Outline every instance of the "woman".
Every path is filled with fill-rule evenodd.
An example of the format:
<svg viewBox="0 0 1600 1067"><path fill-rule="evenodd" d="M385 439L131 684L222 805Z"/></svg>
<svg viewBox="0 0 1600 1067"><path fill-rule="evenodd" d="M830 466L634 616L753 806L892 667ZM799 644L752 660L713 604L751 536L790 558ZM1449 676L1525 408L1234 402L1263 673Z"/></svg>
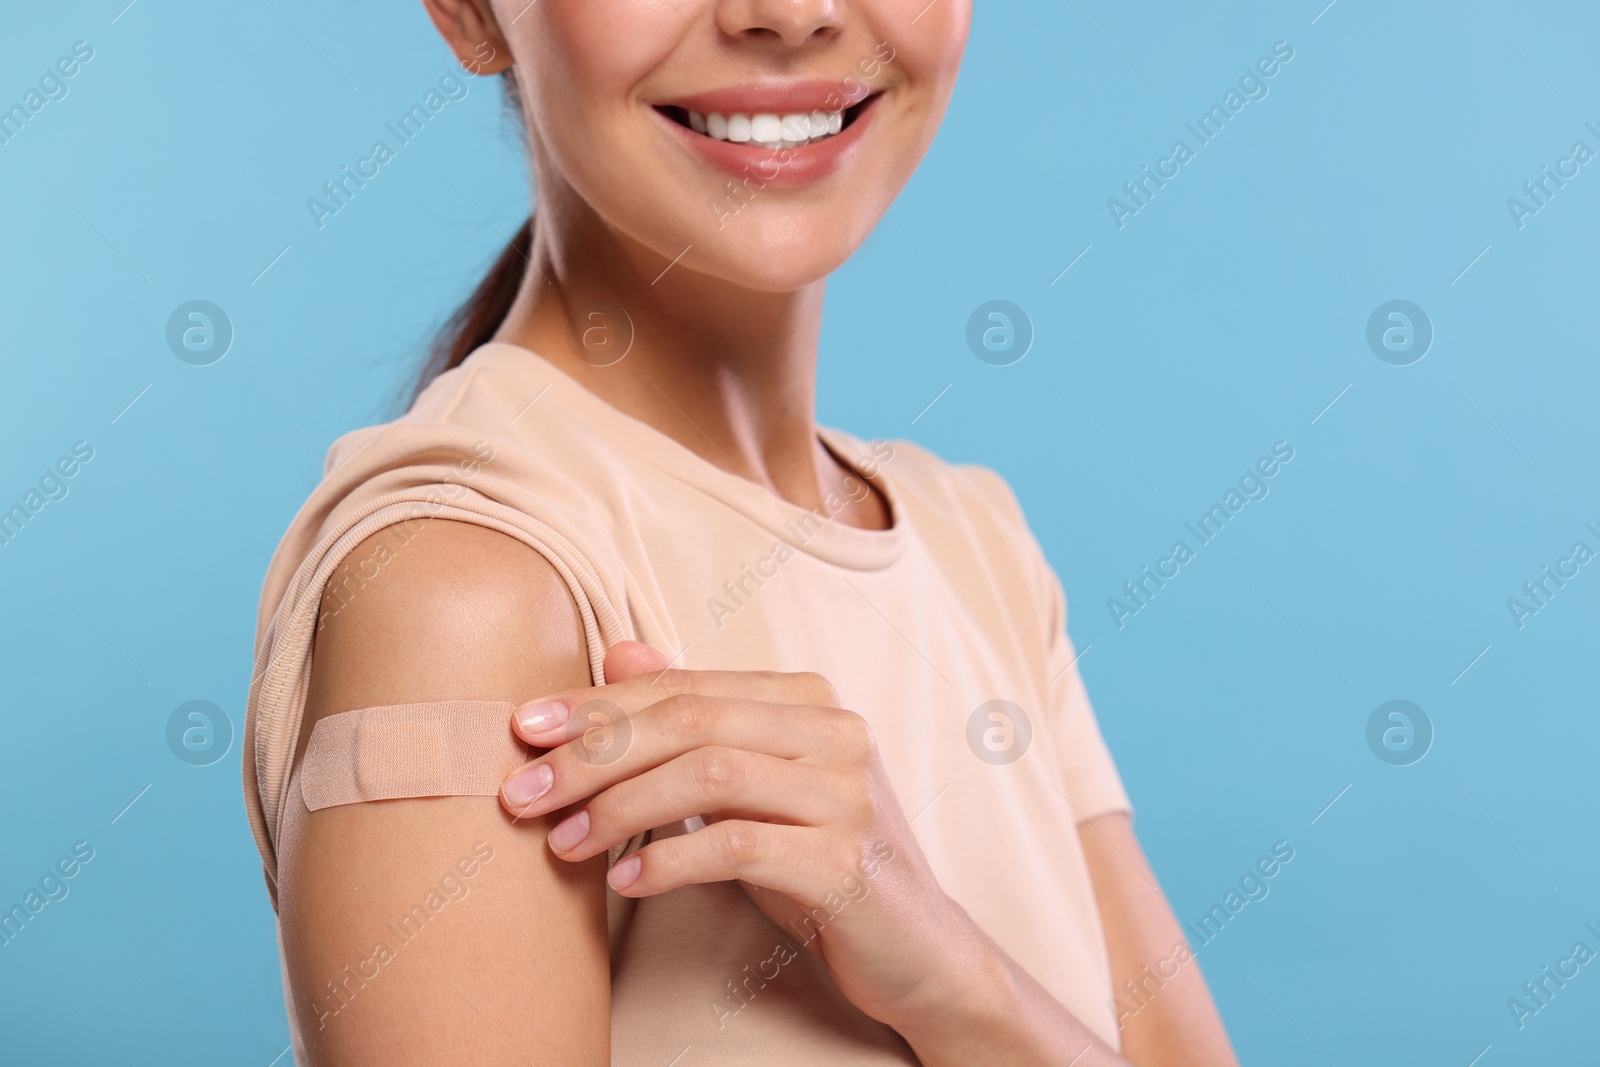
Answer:
<svg viewBox="0 0 1600 1067"><path fill-rule="evenodd" d="M816 352L825 278L859 246L924 154L952 91L971 11L963 0L424 0L433 21L472 73L505 73L525 120L539 210L456 321L429 383L402 420L344 436L330 450L326 478L287 532L266 578L247 730L246 797L276 903L296 1057L304 1064L1230 1064L1235 1062L1207 989L1130 828L1129 806L1074 669L1060 589L1003 481L984 469L950 466L905 442L866 443L813 422Z"/></svg>

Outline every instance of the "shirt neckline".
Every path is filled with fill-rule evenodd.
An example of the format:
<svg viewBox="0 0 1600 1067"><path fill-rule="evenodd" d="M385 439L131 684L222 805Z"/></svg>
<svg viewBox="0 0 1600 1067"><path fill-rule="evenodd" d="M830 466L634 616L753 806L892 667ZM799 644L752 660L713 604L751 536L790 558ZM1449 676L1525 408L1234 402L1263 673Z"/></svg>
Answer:
<svg viewBox="0 0 1600 1067"><path fill-rule="evenodd" d="M537 417L540 407L553 401L601 438L626 450L630 455L702 491L784 542L789 548L842 567L859 570L875 570L889 566L905 551L909 521L889 462L878 461L872 483L886 500L890 523L888 530L865 529L831 519L826 502L814 511L788 501L741 476L713 464L663 432L611 405L538 353L512 342L492 341L470 353L462 368L492 365L527 385L530 398L543 395L518 421ZM842 430L818 426L818 436L824 446L859 480L867 480L859 467L872 451L867 444Z"/></svg>

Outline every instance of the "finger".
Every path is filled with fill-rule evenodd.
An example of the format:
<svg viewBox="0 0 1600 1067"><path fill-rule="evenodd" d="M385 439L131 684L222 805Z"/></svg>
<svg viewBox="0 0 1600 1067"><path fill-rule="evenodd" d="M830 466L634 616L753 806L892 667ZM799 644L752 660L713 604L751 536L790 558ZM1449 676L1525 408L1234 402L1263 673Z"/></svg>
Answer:
<svg viewBox="0 0 1600 1067"><path fill-rule="evenodd" d="M538 699L522 706L513 713L513 728L537 747L553 747L570 738L571 734L562 735L558 729L567 722L577 703L586 699L582 694L617 691L613 688L617 683L644 676L657 676L671 665L666 657L650 646L637 641L623 641L609 647L603 662L603 671L608 686L569 691Z"/></svg>
<svg viewBox="0 0 1600 1067"><path fill-rule="evenodd" d="M694 750L597 794L583 809L570 814L548 833L548 843L561 858L575 862L590 858L646 830L697 816L768 821L791 825L827 826L846 817L850 783L838 781L838 775L813 766L742 750L711 746Z"/></svg>
<svg viewBox="0 0 1600 1067"><path fill-rule="evenodd" d="M568 690L542 697L513 711L514 730L530 745L548 749L583 734L591 725L575 714L579 709L597 702L607 716L630 716L665 698L693 693L716 697L739 697L764 703L840 707L838 694L820 674L759 671L695 671L668 669L631 676L608 685ZM623 652L629 658L637 653Z"/></svg>
<svg viewBox="0 0 1600 1067"><path fill-rule="evenodd" d="M610 647L607 651L603 665L604 675L609 685L647 674L654 675L666 669L671 665L664 655L649 645L634 641L624 641Z"/></svg>
<svg viewBox="0 0 1600 1067"><path fill-rule="evenodd" d="M622 895L635 898L663 893L686 885L738 880L801 900L813 900L826 891L827 873L835 869L825 833L817 828L786 826L743 820L730 820L713 823L700 830L655 841L616 864L608 874L608 884Z"/></svg>
<svg viewBox="0 0 1600 1067"><path fill-rule="evenodd" d="M788 760L812 759L862 769L875 755L870 731L859 715L836 709L769 704L734 698L687 695L662 700L633 716L615 714L616 709L596 710L600 701L584 705L577 717L589 725L584 735L560 745L509 775L501 789L502 805L519 818L536 816L574 803L693 750L708 746L738 749Z"/></svg>

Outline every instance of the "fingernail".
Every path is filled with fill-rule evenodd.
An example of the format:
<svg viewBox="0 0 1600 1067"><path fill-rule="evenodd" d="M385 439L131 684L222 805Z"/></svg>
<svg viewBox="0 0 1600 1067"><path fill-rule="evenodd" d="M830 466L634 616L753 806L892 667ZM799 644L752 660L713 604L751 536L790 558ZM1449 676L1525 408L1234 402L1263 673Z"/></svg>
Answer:
<svg viewBox="0 0 1600 1067"><path fill-rule="evenodd" d="M609 884L613 889L622 890L627 888L637 881L642 865L642 858L636 854L622 860L612 867L607 879Z"/></svg>
<svg viewBox="0 0 1600 1067"><path fill-rule="evenodd" d="M551 848L558 853L566 853L586 839L590 830L590 817L586 809L570 816L561 822L549 832L547 839Z"/></svg>
<svg viewBox="0 0 1600 1067"><path fill-rule="evenodd" d="M505 782L502 787L502 794L509 805L519 811L525 809L547 793L553 784L553 772L548 764L539 764L520 772Z"/></svg>
<svg viewBox="0 0 1600 1067"><path fill-rule="evenodd" d="M543 732L565 723L569 715L569 710L565 704L557 701L541 701L528 704L518 709L515 714L519 729L522 733L530 735Z"/></svg>
<svg viewBox="0 0 1600 1067"><path fill-rule="evenodd" d="M517 729L526 734L540 734L563 724L570 713L561 701L537 701L532 704L527 704L517 708Z"/></svg>

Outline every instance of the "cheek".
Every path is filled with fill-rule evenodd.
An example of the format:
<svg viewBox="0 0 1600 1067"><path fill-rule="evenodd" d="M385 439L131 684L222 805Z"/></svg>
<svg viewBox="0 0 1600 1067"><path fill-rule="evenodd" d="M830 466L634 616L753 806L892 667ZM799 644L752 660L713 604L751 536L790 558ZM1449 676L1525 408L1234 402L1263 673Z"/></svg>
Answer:
<svg viewBox="0 0 1600 1067"><path fill-rule="evenodd" d="M904 4L871 5L885 9L874 22L873 53L862 57L866 62L865 70L879 69L870 82L872 89L892 87L902 91L890 95L898 96L894 126L896 143L891 159L885 160L889 167L909 175L936 134L955 86L967 40L970 18L970 0L939 0L930 7L925 0Z"/></svg>
<svg viewBox="0 0 1600 1067"><path fill-rule="evenodd" d="M879 37L884 43L877 57L890 65L902 65L920 84L940 86L947 94L954 83L966 47L970 26L971 0L939 0L929 7L924 0L911 0L903 17L879 22Z"/></svg>
<svg viewBox="0 0 1600 1067"><path fill-rule="evenodd" d="M704 0L678 0L674 3L642 3L637 0L534 0L524 16L513 24L512 45L521 71L531 71L539 89L538 98L545 103L546 122L566 120L579 129L579 117L594 108L630 105L632 88L678 48L685 32L694 32L686 19ZM513 7L522 8L530 0L507 0Z"/></svg>
<svg viewBox="0 0 1600 1067"><path fill-rule="evenodd" d="M645 149L646 121L654 118L635 98L635 87L677 48L683 33L692 30L671 3L647 4L634 0L536 0L513 25L512 48L523 83L523 106L537 150L586 200L610 194L639 170L629 162ZM677 6L686 12L700 5L695 0L677 0ZM529 0L506 0L519 11Z"/></svg>

